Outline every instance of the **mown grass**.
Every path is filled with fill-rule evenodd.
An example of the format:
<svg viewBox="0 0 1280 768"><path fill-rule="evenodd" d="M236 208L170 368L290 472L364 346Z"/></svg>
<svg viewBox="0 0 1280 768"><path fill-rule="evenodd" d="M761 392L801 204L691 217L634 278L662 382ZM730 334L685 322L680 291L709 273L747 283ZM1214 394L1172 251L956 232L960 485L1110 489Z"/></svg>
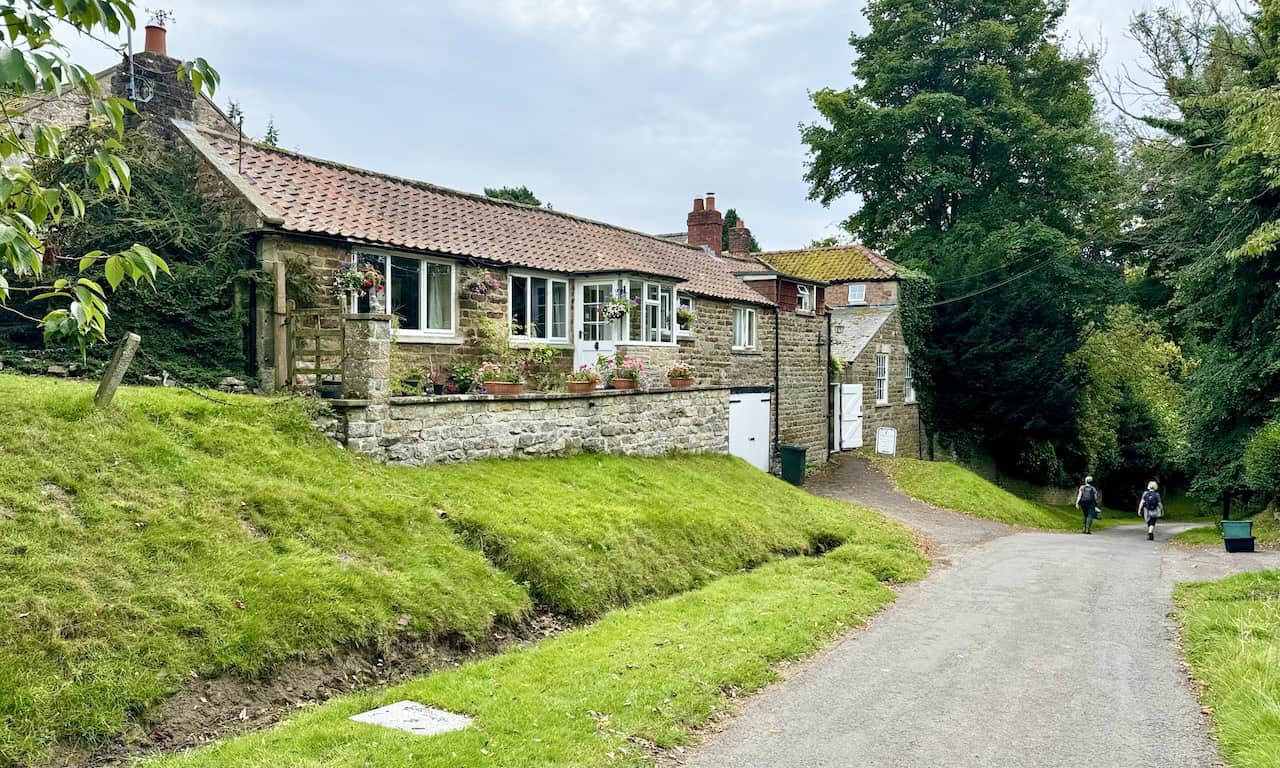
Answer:
<svg viewBox="0 0 1280 768"><path fill-rule="evenodd" d="M654 763L653 749L686 743L692 729L707 722L730 703L726 691L751 692L776 678L776 663L811 653L842 628L854 625L892 599L894 593L876 579L916 579L925 567L903 530L880 533L866 548L840 547L821 558L796 558L721 579L704 588L645 606L610 613L599 622L526 651L511 653L374 694L350 696L305 713L269 732L244 737L187 755L166 757L146 764L152 768L409 768L467 768L471 766L648 766ZM476 723L465 731L425 738L348 720L352 715L405 698L473 716Z"/></svg>
<svg viewBox="0 0 1280 768"><path fill-rule="evenodd" d="M1280 764L1280 571L1238 575L1219 582L1178 585L1174 595L1185 652L1195 678L1202 684L1202 699L1211 712L1220 749L1232 768L1273 768Z"/></svg>
<svg viewBox="0 0 1280 768"><path fill-rule="evenodd" d="M1252 517L1255 544L1258 548L1273 549L1280 548L1280 523L1270 509ZM1223 547L1222 532L1216 524L1185 531L1176 535L1174 540L1177 544L1194 547Z"/></svg>
<svg viewBox="0 0 1280 768"><path fill-rule="evenodd" d="M1081 512L1073 507L1054 507L1026 500L996 485L967 469L949 462L931 462L912 459L876 457L875 461L891 478L899 490L908 495L932 505L1017 526L1055 530L1079 530L1083 522ZM1115 510L1104 510L1104 518L1094 522L1095 529L1137 520Z"/></svg>
<svg viewBox="0 0 1280 768"><path fill-rule="evenodd" d="M6 439L0 481L0 765L38 762L55 741L91 746L119 733L133 716L170 694L192 675L263 677L287 659L386 643L393 635L481 637L497 622L519 620L536 603L580 617L698 587L717 577L788 555L817 554L840 543L891 576L898 555L881 551L884 541L900 541L902 532L871 512L810 496L728 457L633 458L588 456L536 461L498 461L424 469L383 467L337 449L313 430L299 404L232 397L245 407L221 407L176 390L124 388L110 412L92 410L88 385L0 375L0 433Z"/></svg>

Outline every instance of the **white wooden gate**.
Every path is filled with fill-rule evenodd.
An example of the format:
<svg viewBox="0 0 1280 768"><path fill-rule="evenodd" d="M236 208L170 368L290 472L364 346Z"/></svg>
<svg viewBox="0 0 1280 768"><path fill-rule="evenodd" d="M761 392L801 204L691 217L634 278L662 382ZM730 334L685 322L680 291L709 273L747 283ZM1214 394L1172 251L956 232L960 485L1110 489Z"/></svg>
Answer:
<svg viewBox="0 0 1280 768"><path fill-rule="evenodd" d="M729 450L730 454L741 458L763 471L769 471L770 457L769 429L771 410L771 394L766 392L730 393L729 408Z"/></svg>
<svg viewBox="0 0 1280 768"><path fill-rule="evenodd" d="M840 410L841 431L840 450L849 450L863 447L863 384L841 384Z"/></svg>

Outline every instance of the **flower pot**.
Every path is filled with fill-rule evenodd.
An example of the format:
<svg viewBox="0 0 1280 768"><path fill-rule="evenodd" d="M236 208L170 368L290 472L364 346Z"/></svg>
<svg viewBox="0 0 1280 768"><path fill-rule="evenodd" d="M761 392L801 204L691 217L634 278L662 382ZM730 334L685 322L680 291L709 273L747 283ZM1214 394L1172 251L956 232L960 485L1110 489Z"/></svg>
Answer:
<svg viewBox="0 0 1280 768"><path fill-rule="evenodd" d="M597 383L590 381L568 381L566 384L568 392L577 394L588 393L596 389Z"/></svg>
<svg viewBox="0 0 1280 768"><path fill-rule="evenodd" d="M499 382L485 381L484 387L487 394L494 395L518 395L523 392L525 385L523 382Z"/></svg>
<svg viewBox="0 0 1280 768"><path fill-rule="evenodd" d="M694 382L694 378L670 378L669 376L668 381L669 385L673 388L686 388L691 386Z"/></svg>
<svg viewBox="0 0 1280 768"><path fill-rule="evenodd" d="M630 390L638 388L639 382L635 379L630 379L614 378L611 383L611 388L619 390Z"/></svg>
<svg viewBox="0 0 1280 768"><path fill-rule="evenodd" d="M441 395L445 394L445 383L432 383L432 393L435 395Z"/></svg>

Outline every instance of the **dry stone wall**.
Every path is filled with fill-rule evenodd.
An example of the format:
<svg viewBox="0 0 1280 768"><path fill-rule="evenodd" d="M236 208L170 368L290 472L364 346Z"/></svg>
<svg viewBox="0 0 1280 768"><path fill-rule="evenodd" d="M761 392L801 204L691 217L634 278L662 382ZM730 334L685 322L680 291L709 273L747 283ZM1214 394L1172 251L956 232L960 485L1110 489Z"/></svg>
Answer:
<svg viewBox="0 0 1280 768"><path fill-rule="evenodd" d="M829 444L829 419L828 354L826 340L827 320L825 316L806 315L782 311L779 315L780 352L778 389L775 395L776 406L779 410L779 439L781 443L806 447L808 461L819 463L826 461Z"/></svg>

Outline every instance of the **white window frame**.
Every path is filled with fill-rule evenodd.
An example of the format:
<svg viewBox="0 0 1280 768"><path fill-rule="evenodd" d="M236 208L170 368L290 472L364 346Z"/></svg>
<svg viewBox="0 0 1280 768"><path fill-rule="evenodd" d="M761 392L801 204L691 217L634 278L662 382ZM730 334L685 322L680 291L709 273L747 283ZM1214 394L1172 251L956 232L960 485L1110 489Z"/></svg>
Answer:
<svg viewBox="0 0 1280 768"><path fill-rule="evenodd" d="M526 331L518 334L511 328L511 339L521 341L567 344L572 337L572 305L570 281L566 278L548 274L515 270L508 272L508 295L507 320L509 327L512 320L513 300L513 283L515 279L525 279L526 312L531 313L533 308L532 295L532 279L547 280L547 294L546 315L544 319L544 326L547 332L546 336L533 336ZM552 335L554 304L553 300L555 283L563 284L565 292L565 334L560 336Z"/></svg>
<svg viewBox="0 0 1280 768"><path fill-rule="evenodd" d="M808 284L797 284L797 296L796 311L800 313L813 314L816 312L816 287Z"/></svg>
<svg viewBox="0 0 1280 768"><path fill-rule="evenodd" d="M875 361L875 396L877 405L889 405L889 389L888 385L889 363L890 357L888 353L881 352L876 354Z"/></svg>
<svg viewBox="0 0 1280 768"><path fill-rule="evenodd" d="M912 363L909 357L905 360L904 379L904 402L909 403L916 403L916 394L914 386L914 381Z"/></svg>
<svg viewBox="0 0 1280 768"><path fill-rule="evenodd" d="M753 351L757 349L758 335L758 321L756 309L752 307L737 306L733 307L732 329L732 351ZM746 333L747 339L740 339L740 324L743 320L747 323ZM746 343L738 343L742 340Z"/></svg>
<svg viewBox="0 0 1280 768"><path fill-rule="evenodd" d="M866 304L867 283L852 283L847 286L848 291L847 298L847 303L851 305L856 304Z"/></svg>
<svg viewBox="0 0 1280 768"><path fill-rule="evenodd" d="M676 291L676 313L678 316L680 309L686 309L696 314L696 301L694 295L687 292ZM692 329L681 329L678 317L676 318L676 333L677 337L691 337L693 333Z"/></svg>
<svg viewBox="0 0 1280 768"><path fill-rule="evenodd" d="M392 291L391 282L391 257L397 257L417 260L423 262L448 266L450 271L450 288L449 328L444 329L403 329L392 326L392 334L397 337L430 339L439 338L452 338L456 336L458 319L458 264L453 260L403 252L378 249L361 248L352 252L352 263L357 264L362 260L374 260L381 264L384 280L383 295L384 305L388 313L392 313L391 300ZM425 317L425 308L421 305L427 294L425 283L427 271L419 270L419 317ZM358 299L356 306L352 306L352 311L358 311Z"/></svg>
<svg viewBox="0 0 1280 768"><path fill-rule="evenodd" d="M626 292L630 298L639 300L638 306L632 311L640 314L639 338L632 338L630 319L622 321L621 337L620 342L630 346L675 346L678 338L678 323L676 319L676 300L677 292L675 283L624 277L617 281L619 291ZM663 330L659 327L657 341L647 340L649 330L647 309L651 306L657 307L659 322L661 321L661 305L663 291L669 292L672 304L670 326L670 338L665 341L661 340ZM657 299L649 299L649 286L657 287ZM632 287L639 285L639 297L632 293Z"/></svg>

